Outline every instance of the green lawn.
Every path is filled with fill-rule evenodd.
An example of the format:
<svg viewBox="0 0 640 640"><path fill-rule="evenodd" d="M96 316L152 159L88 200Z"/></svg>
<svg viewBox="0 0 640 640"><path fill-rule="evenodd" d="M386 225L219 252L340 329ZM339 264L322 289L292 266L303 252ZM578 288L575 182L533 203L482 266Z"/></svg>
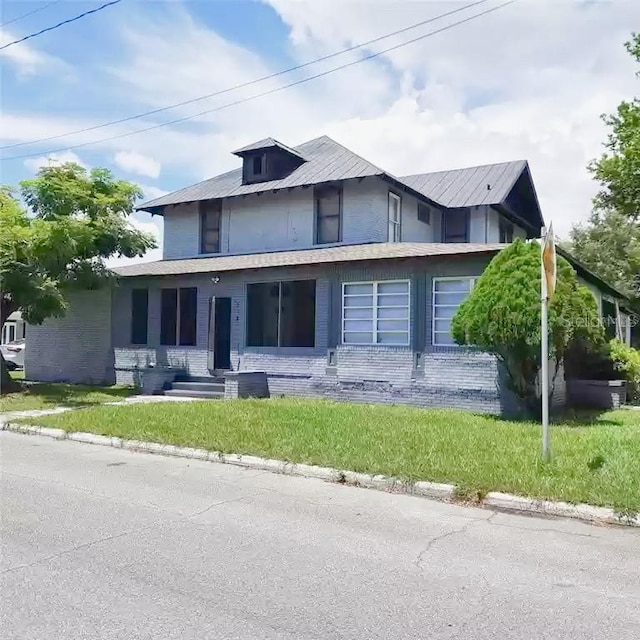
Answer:
<svg viewBox="0 0 640 640"><path fill-rule="evenodd" d="M22 369L15 369L17 370L10 371L9 374L12 379L20 381L24 380L24 370Z"/></svg>
<svg viewBox="0 0 640 640"><path fill-rule="evenodd" d="M532 423L504 421L493 417L452 410L426 410L397 406L379 406L290 399L173 403L116 407L105 406L37 419L37 423L73 431L87 431L126 438L205 448L211 450L259 455L274 458L399 477L454 483L463 495L481 495L493 489L538 497L613 506L621 509L640 510L640 412L628 410L607 412L591 420L575 420L552 426L553 463L546 465L540 461L540 426Z"/></svg>
<svg viewBox="0 0 640 640"><path fill-rule="evenodd" d="M112 401L117 401L135 393L134 389L126 387L96 387L80 385L36 383L23 385L22 391L0 396L0 412L45 409L58 406L78 407L99 404Z"/></svg>

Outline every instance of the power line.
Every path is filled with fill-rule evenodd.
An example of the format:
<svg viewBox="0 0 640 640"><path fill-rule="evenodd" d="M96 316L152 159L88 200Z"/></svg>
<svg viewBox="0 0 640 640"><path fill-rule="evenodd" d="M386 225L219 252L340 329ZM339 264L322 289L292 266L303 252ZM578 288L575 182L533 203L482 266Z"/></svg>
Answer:
<svg viewBox="0 0 640 640"><path fill-rule="evenodd" d="M100 11L110 6L120 3L123 0L113 0L110 2L106 3L101 6L83 13L52 26L41 30L35 33L33 33L19 39L6 44L0 47L0 51L8 47L25 41L56 29L64 25L71 23L89 15Z"/></svg>
<svg viewBox="0 0 640 640"><path fill-rule="evenodd" d="M0 146L0 150L12 149L28 145L37 144L87 132L145 117L221 95L244 88L305 68L309 66L370 45L383 40L417 28L459 12L487 2L489 0L480 0L387 34L378 37L373 39L295 66L221 90L167 106L81 129L30 141L20 142L4 146Z"/></svg>
<svg viewBox="0 0 640 640"><path fill-rule="evenodd" d="M40 7L20 15L4 23L0 24L0 28L4 27L8 25L16 22L22 19L32 15L58 3L62 0L53 0L45 4Z"/></svg>
<svg viewBox="0 0 640 640"><path fill-rule="evenodd" d="M12 160L23 159L67 150L71 150L122 138L180 123L211 113L216 112L266 96L331 74L335 72L355 65L414 43L486 15L516 2L518 0L508 0L508 1L479 13L417 37L356 60L294 82L210 109L194 114L133 131L92 141L81 143L47 151L9 157L4 160Z"/></svg>

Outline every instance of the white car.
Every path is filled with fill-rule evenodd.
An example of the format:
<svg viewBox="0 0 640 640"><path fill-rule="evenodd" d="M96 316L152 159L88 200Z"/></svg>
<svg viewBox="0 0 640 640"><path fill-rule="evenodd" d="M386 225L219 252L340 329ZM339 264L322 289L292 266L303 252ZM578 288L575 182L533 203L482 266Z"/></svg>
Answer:
<svg viewBox="0 0 640 640"><path fill-rule="evenodd" d="M21 339L5 344L0 345L0 351L6 363L8 369L11 370L24 367L25 345L25 339Z"/></svg>

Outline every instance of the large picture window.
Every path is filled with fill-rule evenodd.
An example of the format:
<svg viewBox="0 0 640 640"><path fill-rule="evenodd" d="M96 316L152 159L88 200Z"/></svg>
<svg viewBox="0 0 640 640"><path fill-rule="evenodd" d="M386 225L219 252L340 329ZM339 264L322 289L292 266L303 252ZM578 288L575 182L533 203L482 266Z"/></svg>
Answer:
<svg viewBox="0 0 640 640"><path fill-rule="evenodd" d="M247 284L247 346L254 347L315 347L315 324L316 284L314 280L303 280Z"/></svg>
<svg viewBox="0 0 640 640"><path fill-rule="evenodd" d="M160 344L165 345L195 346L197 337L197 288L166 289L161 289L161 329Z"/></svg>
<svg viewBox="0 0 640 640"><path fill-rule="evenodd" d="M138 345L146 345L148 337L148 289L133 289L131 292L131 344Z"/></svg>
<svg viewBox="0 0 640 640"><path fill-rule="evenodd" d="M409 346L409 321L410 287L409 281L397 281L366 282L354 283L343 283L342 318L342 344L354 344L371 345L375 344Z"/></svg>
<svg viewBox="0 0 640 640"><path fill-rule="evenodd" d="M316 244L337 243L341 241L341 224L342 190L340 187L328 186L316 187L314 195L316 218Z"/></svg>
<svg viewBox="0 0 640 640"><path fill-rule="evenodd" d="M433 311L432 315L433 321L432 344L436 346L452 346L456 344L451 335L451 321L460 305L469 294L477 279L473 277L465 277L461 278L433 278Z"/></svg>
<svg viewBox="0 0 640 640"><path fill-rule="evenodd" d="M201 230L201 245L200 249L201 253L220 253L220 230L222 201L218 199L200 202Z"/></svg>

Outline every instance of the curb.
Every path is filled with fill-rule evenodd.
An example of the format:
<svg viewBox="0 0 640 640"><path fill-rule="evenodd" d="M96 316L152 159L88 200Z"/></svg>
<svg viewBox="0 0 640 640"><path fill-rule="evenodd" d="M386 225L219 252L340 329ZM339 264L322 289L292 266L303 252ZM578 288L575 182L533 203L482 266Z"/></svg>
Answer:
<svg viewBox="0 0 640 640"><path fill-rule="evenodd" d="M58 440L66 439L77 442L123 449L133 452L139 452L219 463L286 475L305 477L383 491L417 496L444 501L455 501L457 489L455 485L422 481L412 482L390 477L288 462L248 455L230 454L202 449L123 439L83 432L68 432L58 429L7 422L0 424L0 429L24 434L45 436ZM577 504L533 499L499 492L490 492L475 506L486 507L499 511L568 518L599 524L613 524L640 527L640 515L619 513L613 509L585 504Z"/></svg>

